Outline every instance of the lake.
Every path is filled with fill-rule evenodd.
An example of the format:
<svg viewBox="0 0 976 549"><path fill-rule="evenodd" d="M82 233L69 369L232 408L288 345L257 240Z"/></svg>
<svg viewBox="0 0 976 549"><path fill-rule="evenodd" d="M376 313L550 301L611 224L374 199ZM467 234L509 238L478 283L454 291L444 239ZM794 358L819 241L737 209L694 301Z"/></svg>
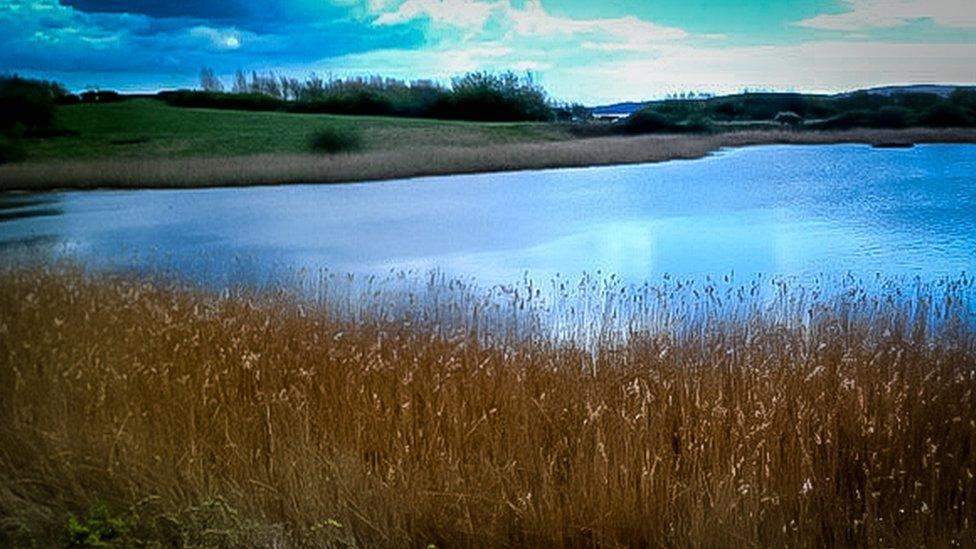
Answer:
<svg viewBox="0 0 976 549"><path fill-rule="evenodd" d="M655 281L668 274L679 277L782 275L803 279L852 273L859 276L914 277L929 280L976 272L976 145L924 145L909 149L878 149L860 145L766 146L724 151L703 159L655 164L423 178L375 183L184 190L109 191L0 195L0 245L5 251L45 257L72 257L94 266L143 270L170 269L203 283L271 281L303 268L345 273L425 272L431 270L493 286L528 278L577 277L584 273L613 274L627 282Z"/></svg>

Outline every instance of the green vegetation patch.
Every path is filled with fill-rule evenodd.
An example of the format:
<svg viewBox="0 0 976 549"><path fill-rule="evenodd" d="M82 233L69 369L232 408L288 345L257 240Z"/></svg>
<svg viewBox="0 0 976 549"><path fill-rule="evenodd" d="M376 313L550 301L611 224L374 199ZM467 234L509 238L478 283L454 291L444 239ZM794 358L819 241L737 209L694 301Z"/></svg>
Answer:
<svg viewBox="0 0 976 549"><path fill-rule="evenodd" d="M325 129L344 134L358 134L361 138L358 150L389 150L419 146L472 146L570 139L570 134L564 127L546 123L486 123L366 116L350 116L178 108L154 99L135 99L122 102L65 105L58 110L55 119L58 126L67 130L66 135L23 140L24 154L28 160L213 156L241 156L259 154L307 154L312 137Z"/></svg>
<svg viewBox="0 0 976 549"><path fill-rule="evenodd" d="M746 124L763 124L773 127L820 130L844 130L859 128L897 129L911 127L973 127L976 123L976 89L959 88L947 97L932 93L896 93L888 95L866 92L832 96L791 93L753 93L711 98L671 100L652 102L626 119L619 128L623 133L656 133L701 132L717 128L740 129Z"/></svg>

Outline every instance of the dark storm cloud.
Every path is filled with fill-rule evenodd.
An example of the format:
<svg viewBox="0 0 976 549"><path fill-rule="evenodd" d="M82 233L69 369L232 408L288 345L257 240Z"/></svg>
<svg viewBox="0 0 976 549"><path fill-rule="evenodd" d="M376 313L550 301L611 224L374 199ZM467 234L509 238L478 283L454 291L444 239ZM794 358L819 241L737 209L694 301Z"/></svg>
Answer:
<svg viewBox="0 0 976 549"><path fill-rule="evenodd" d="M251 14L254 3L240 0L197 1L193 0L161 1L155 0L63 0L62 4L82 11L97 13L122 13L141 14L158 18L170 18L179 17L205 19L237 19Z"/></svg>
<svg viewBox="0 0 976 549"><path fill-rule="evenodd" d="M97 0L0 0L0 72L110 74L113 82L124 81L124 73L181 75L190 82L204 65L227 75L238 68L264 70L289 68L293 70L334 57L376 49L417 45L424 41L422 29L416 25L376 28L369 20L358 17L352 4L337 4L322 0L292 0L281 2L271 11L255 0L222 2L165 2Z"/></svg>
<svg viewBox="0 0 976 549"><path fill-rule="evenodd" d="M172 1L132 0L61 0L61 4L82 12L94 14L132 14L145 16L157 20L194 20L258 30L266 30L285 23L299 23L348 18L351 5L340 5L324 0L313 1L287 0L275 2L266 2L258 0L213 0L191 1L184 0Z"/></svg>

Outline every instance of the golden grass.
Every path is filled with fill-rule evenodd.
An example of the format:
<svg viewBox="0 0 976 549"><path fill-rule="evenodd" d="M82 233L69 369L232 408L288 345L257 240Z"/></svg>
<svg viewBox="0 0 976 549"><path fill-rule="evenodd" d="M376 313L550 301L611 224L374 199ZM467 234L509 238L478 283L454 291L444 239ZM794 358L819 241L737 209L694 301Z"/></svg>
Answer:
<svg viewBox="0 0 976 549"><path fill-rule="evenodd" d="M941 130L917 128L902 130L857 130L833 132L749 131L701 135L662 135L631 137L613 137L475 146L412 146L389 150L327 156L306 154L268 154L249 156L206 156L186 158L125 158L67 161L34 161L0 166L0 190L45 190L63 188L169 188L301 183L329 183L376 180L421 176L652 162L702 157L720 148L768 144L886 143L976 143L976 130L958 129Z"/></svg>
<svg viewBox="0 0 976 549"><path fill-rule="evenodd" d="M970 324L955 322L955 314L973 305L938 296L945 290L889 288L881 299L855 289L834 301L784 288L775 306L767 307L745 289L716 292L714 285L646 287L626 296L629 314L617 326L657 325L665 330L610 333L594 323L594 342L553 341L541 327L503 309L508 320L480 326L477 291L463 288L454 299L399 315L367 295L355 322L337 317L333 296L314 303L283 291L211 293L160 282L90 277L72 270L24 268L0 272L0 511L7 540L53 540L68 514L102 501L138 516L140 534L156 541L214 545L517 546L948 546L976 541L976 341ZM595 303L610 303L616 287L595 285ZM707 314L716 302L738 313ZM525 293L510 302L511 312L525 307ZM206 518L224 507L224 523ZM239 531L224 533L228 516ZM972 293L972 280L954 284Z"/></svg>

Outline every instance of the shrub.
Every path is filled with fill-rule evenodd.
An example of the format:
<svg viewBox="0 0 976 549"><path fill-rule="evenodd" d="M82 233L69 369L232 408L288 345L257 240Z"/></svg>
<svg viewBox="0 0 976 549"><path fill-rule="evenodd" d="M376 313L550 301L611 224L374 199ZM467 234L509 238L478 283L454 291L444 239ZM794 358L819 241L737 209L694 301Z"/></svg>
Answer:
<svg viewBox="0 0 976 549"><path fill-rule="evenodd" d="M911 115L911 111L907 108L896 106L886 106L879 109L870 122L872 127L894 129L908 127Z"/></svg>
<svg viewBox="0 0 976 549"><path fill-rule="evenodd" d="M86 517L79 519L73 515L69 517L66 528L67 546L83 548L112 547L121 543L129 529L129 521L120 517L114 516L103 503L93 508Z"/></svg>
<svg viewBox="0 0 976 549"><path fill-rule="evenodd" d="M711 131L713 127L711 119L702 114L695 114L685 119L679 117L658 112L653 108L645 108L632 114L621 123L621 132L632 134L655 133L699 133Z"/></svg>
<svg viewBox="0 0 976 549"><path fill-rule="evenodd" d="M324 97L317 100L303 100L291 104L286 107L290 112L359 115L402 115L421 114L403 106L399 106L391 99L378 91L362 89Z"/></svg>
<svg viewBox="0 0 976 549"><path fill-rule="evenodd" d="M964 109L968 110L972 114L976 114L976 88L960 88L953 91L949 98L952 103Z"/></svg>
<svg viewBox="0 0 976 549"><path fill-rule="evenodd" d="M80 101L84 103L112 103L124 101L127 97L113 90L90 90L80 94Z"/></svg>
<svg viewBox="0 0 976 549"><path fill-rule="evenodd" d="M918 125L934 127L963 127L972 126L974 122L973 118L961 107L952 103L946 102L942 102L927 109L920 115L917 121Z"/></svg>
<svg viewBox="0 0 976 549"><path fill-rule="evenodd" d="M348 129L344 130L340 130L335 128L324 128L313 133L309 145L312 152L316 152L332 154L356 151L362 149L362 138L358 133Z"/></svg>
<svg viewBox="0 0 976 549"><path fill-rule="evenodd" d="M437 118L457 119L481 121L550 121L554 114L548 104L544 90L529 79L523 79L511 72L498 75L484 72L468 74L453 81L451 92L442 96L431 108L430 115Z"/></svg>
<svg viewBox="0 0 976 549"><path fill-rule="evenodd" d="M28 132L52 128L58 98L67 93L56 83L24 79L17 76L0 78L0 132L10 133L20 128Z"/></svg>
<svg viewBox="0 0 976 549"><path fill-rule="evenodd" d="M634 134L664 132L675 131L678 126L673 119L655 111L650 109L643 109L635 112L625 119L622 125L623 132Z"/></svg>
<svg viewBox="0 0 976 549"><path fill-rule="evenodd" d="M0 164L12 162L24 159L24 151L20 141L0 134Z"/></svg>
<svg viewBox="0 0 976 549"><path fill-rule="evenodd" d="M785 126L797 127L803 124L803 118L799 115L790 111L781 111L774 117L773 121Z"/></svg>
<svg viewBox="0 0 976 549"><path fill-rule="evenodd" d="M829 130L840 130L849 129L857 127L869 127L874 117L872 112L867 110L856 110L842 113L830 118L816 122L807 124L807 127L814 129Z"/></svg>
<svg viewBox="0 0 976 549"><path fill-rule="evenodd" d="M892 98L881 94L864 91L858 92L838 97L833 100L834 106L837 111L844 112L870 111L879 109L884 106L892 103Z"/></svg>
<svg viewBox="0 0 976 549"><path fill-rule="evenodd" d="M157 97L172 106L191 108L200 108L223 109L253 111L272 111L282 109L285 103L281 100L264 94L254 93L227 93L185 90L158 92Z"/></svg>
<svg viewBox="0 0 976 549"><path fill-rule="evenodd" d="M813 118L831 115L832 111L827 105L828 99L815 96L806 96L794 93L763 93L761 94L746 94L710 99L704 103L704 109L712 117L724 120L772 120L781 112L792 112L804 118Z"/></svg>
<svg viewBox="0 0 976 549"><path fill-rule="evenodd" d="M678 125L679 132L701 133L713 131L713 121L705 115L699 114L690 117Z"/></svg>
<svg viewBox="0 0 976 549"><path fill-rule="evenodd" d="M893 103L912 111L920 112L944 100L938 94L930 93L925 93L911 92L909 93L899 93L892 97Z"/></svg>

